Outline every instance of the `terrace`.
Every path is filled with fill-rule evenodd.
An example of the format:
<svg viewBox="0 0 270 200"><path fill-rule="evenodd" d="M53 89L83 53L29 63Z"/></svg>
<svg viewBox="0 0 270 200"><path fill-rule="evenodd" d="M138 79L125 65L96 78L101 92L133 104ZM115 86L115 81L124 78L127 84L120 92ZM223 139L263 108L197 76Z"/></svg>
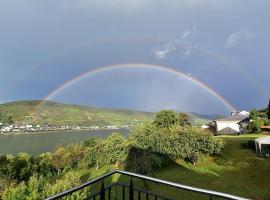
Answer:
<svg viewBox="0 0 270 200"><path fill-rule="evenodd" d="M81 185L48 198L45 200L68 199L80 199L82 198L78 197L80 192L86 192L87 197L82 199L88 200L126 200L124 199L133 200L137 199L140 200L142 199L147 200L166 200L181 199L185 199L184 196L172 197L162 194L158 191L151 191L136 185L135 183L139 181L148 181L154 184L161 184L169 188L176 190L186 193L189 197L188 199L210 199L208 200L217 199L244 200L247 200L244 198L228 194L192 187L168 181L150 177L129 172L126 171L116 170L113 171L105 174L95 179L85 183ZM116 181L107 181L113 176L117 174L121 176L125 176L125 180L129 180L128 182Z"/></svg>

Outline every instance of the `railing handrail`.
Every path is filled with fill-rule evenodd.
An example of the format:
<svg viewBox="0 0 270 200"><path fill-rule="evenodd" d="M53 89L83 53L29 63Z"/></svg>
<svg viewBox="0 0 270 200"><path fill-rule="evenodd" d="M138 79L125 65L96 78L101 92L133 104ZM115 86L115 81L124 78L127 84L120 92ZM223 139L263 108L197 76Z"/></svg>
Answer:
<svg viewBox="0 0 270 200"><path fill-rule="evenodd" d="M81 185L65 191L45 199L46 200L54 200L62 197L75 192L93 184L102 180L112 175L117 173L130 176L132 177L144 179L150 181L167 185L180 189L194 192L217 197L220 197L233 200L247 200L249 199L245 198L220 192L198 188L168 181L156 178L150 177L143 175L137 174L130 172L119 170L114 170L112 171L107 173Z"/></svg>

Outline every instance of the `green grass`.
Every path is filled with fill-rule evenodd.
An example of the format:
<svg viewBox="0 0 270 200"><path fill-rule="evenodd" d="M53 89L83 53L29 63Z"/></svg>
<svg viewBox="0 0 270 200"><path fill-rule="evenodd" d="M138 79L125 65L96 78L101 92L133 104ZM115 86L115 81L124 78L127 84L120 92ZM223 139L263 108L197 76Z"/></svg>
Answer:
<svg viewBox="0 0 270 200"><path fill-rule="evenodd" d="M196 187L218 191L254 199L270 199L270 159L266 159L257 157L256 153L249 149L242 147L242 144L246 144L248 140L252 140L262 135L244 135L240 136L221 136L226 142L224 153L222 157L218 158L205 157L201 162L196 165L188 164L182 161L172 164L160 170L156 170L153 175L156 177L167 180ZM167 186L158 186L151 184L148 186L154 190L162 191L165 194L172 193L174 197L179 196L179 192L166 187ZM190 200L190 196L187 192L180 195L183 196Z"/></svg>
<svg viewBox="0 0 270 200"><path fill-rule="evenodd" d="M190 164L183 161L179 160L153 172L152 176L165 180L200 188L212 190L248 198L255 199L269 200L270 196L270 159L259 158L252 150L243 147L243 144L247 144L247 142L263 135L253 134L248 135L234 136L220 136L225 140L226 144L222 157L209 157L205 156L200 162L195 165ZM135 179L135 186L141 188L145 188L171 198L178 199L180 197L183 199L209 199L209 197L175 189L161 184L157 184L149 182L144 182ZM81 172L86 179L92 179L113 169L114 167L105 166L98 170L92 168L82 171ZM129 183L130 179L125 176L114 176L112 179L106 180L106 183L119 180L119 181ZM100 186L99 184L96 188L97 190Z"/></svg>

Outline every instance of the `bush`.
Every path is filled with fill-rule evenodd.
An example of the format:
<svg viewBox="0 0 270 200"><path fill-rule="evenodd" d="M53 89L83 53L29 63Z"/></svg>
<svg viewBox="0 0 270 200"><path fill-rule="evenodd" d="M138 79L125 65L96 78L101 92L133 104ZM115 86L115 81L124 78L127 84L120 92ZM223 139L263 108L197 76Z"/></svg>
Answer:
<svg viewBox="0 0 270 200"><path fill-rule="evenodd" d="M43 177L42 176L38 177L36 174L31 177L28 182L22 182L17 185L14 184L3 191L2 198L4 200L26 200L24 199L33 200L40 200L45 199L45 198L56 194L64 191L73 187L77 186L81 184L79 174L73 172L69 172L64 176L62 178L58 179L52 183L50 183ZM84 189L69 196L61 199L82 199L86 198L87 191L88 190Z"/></svg>
<svg viewBox="0 0 270 200"><path fill-rule="evenodd" d="M108 137L104 139L97 140L94 145L90 145L85 151L84 155L81 162L80 163L80 167L86 167L95 166L98 170L100 166L106 165L115 164L119 165L124 162L127 156L129 145L129 144L126 138L120 134L116 133L114 133Z"/></svg>

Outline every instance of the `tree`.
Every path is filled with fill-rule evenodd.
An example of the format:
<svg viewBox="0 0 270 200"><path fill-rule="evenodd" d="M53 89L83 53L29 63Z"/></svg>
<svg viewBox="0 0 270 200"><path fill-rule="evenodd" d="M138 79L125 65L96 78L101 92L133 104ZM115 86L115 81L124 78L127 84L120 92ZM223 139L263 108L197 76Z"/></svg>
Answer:
<svg viewBox="0 0 270 200"><path fill-rule="evenodd" d="M189 115L187 113L181 112L180 112L178 116L179 118L179 125L182 126L190 126L191 124L189 120Z"/></svg>
<svg viewBox="0 0 270 200"><path fill-rule="evenodd" d="M248 127L248 130L252 133L257 133L261 131L261 128L264 124L265 123L264 120L258 119L256 120L254 120L249 123L247 129Z"/></svg>
<svg viewBox="0 0 270 200"><path fill-rule="evenodd" d="M172 110L162 110L158 112L157 113L155 117L154 122L154 123L157 127L162 128L168 128L173 125L178 124L179 124L179 118L176 112Z"/></svg>
<svg viewBox="0 0 270 200"><path fill-rule="evenodd" d="M249 119L256 120L259 118L259 113L256 109L254 109L252 110L251 111L249 116L251 118Z"/></svg>

